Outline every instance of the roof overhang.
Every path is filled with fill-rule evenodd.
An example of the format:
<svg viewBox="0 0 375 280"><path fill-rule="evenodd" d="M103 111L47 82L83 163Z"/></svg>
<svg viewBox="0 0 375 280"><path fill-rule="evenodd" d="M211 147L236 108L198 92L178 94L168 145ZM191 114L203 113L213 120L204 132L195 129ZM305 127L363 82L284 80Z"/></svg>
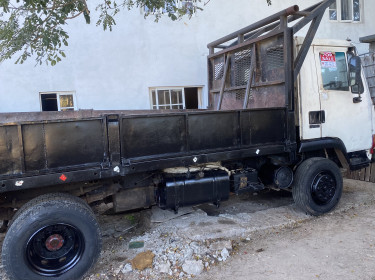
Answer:
<svg viewBox="0 0 375 280"><path fill-rule="evenodd" d="M360 37L359 39L361 43L371 43L375 42L375 34L367 36L363 37Z"/></svg>

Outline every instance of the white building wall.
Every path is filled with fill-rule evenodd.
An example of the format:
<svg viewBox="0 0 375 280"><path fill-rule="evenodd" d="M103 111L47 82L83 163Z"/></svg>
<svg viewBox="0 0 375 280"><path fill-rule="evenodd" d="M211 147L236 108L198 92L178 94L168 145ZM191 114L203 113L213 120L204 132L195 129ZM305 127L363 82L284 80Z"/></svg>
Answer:
<svg viewBox="0 0 375 280"><path fill-rule="evenodd" d="M207 107L207 66L206 57L208 53L207 43L290 6L297 3L303 9L320 1L312 0L295 0L273 1L272 6L267 6L266 0L212 0L192 18L174 22L164 17L156 24L151 16L145 20L140 9L124 11L117 16L117 23L112 32L104 32L101 27L95 27L96 16L95 4L91 3L92 24L86 25L82 17L70 22L66 29L70 35L69 46L64 49L67 57L55 66L35 66L35 61L30 59L22 65L15 65L14 61L6 61L0 65L0 112L40 111L39 93L53 91L75 91L78 109L150 109L149 87L166 86L203 86L203 108ZM317 34L319 38L351 39L361 53L368 50L368 44L359 44L359 38L373 33L373 26L375 26L375 1L365 0L362 6L362 21L357 23L329 22L327 12Z"/></svg>

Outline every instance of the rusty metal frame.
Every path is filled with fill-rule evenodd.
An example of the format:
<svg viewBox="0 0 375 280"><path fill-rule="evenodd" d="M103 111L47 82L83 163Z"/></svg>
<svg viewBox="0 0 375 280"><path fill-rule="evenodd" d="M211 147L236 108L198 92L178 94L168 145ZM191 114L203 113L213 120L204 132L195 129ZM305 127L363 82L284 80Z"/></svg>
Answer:
<svg viewBox="0 0 375 280"><path fill-rule="evenodd" d="M229 65L229 56L237 50L244 48L266 39L280 34L284 34L284 47L285 71L285 79L278 83L285 83L285 89L288 101L286 105L290 111L294 109L292 96L294 88L294 83L302 66L325 11L335 0L325 0L299 12L299 7L295 5L239 30L212 42L207 45L209 49L208 61L208 65L213 65L213 59L221 55L225 55L225 69L218 102L216 110L220 110L225 89ZM299 52L295 56L293 48L293 35L310 23L311 23L305 39ZM254 68L251 66L250 78L246 86L246 93L243 108L247 107L248 95L252 87L253 80L252 79ZM298 20L292 27L288 27L288 23L294 22ZM258 87L267 86L268 84L253 85ZM209 77L209 87L211 86L211 77ZM210 95L213 89L209 88Z"/></svg>
<svg viewBox="0 0 375 280"><path fill-rule="evenodd" d="M225 84L227 79L228 71L230 63L230 60L229 55L225 55L224 58L225 65L224 66L224 72L222 80L222 85L221 85L219 101L218 103L217 110L220 110L221 108L221 104L225 88Z"/></svg>
<svg viewBox="0 0 375 280"><path fill-rule="evenodd" d="M245 95L243 107L243 109L246 109L248 105L248 102L250 94L251 86L253 79L253 73L255 69L256 59L256 44L254 44L252 49L252 53L250 67L249 66L250 72L249 79L247 83Z"/></svg>
<svg viewBox="0 0 375 280"><path fill-rule="evenodd" d="M245 89L245 94L242 108L232 108L235 109L247 109L252 89L256 90L268 87L283 86L272 90L281 96L284 94L285 98L285 119L283 122L285 130L285 146L287 150L290 145L295 146L296 142L294 94L296 80L314 37L322 19L325 11L336 0L325 0L300 11L297 5L292 6L286 9L208 44L209 53L208 58L208 66L212 68L208 72L209 98L213 103L217 102L216 110L221 110L223 99L225 92L232 92ZM283 56L284 64L283 69L284 73L283 78L277 78L266 82L254 80L255 72L257 68L258 50L257 45L264 41L277 36L283 36ZM226 88L227 77L231 55L247 48L252 48L252 54L249 70L249 76L246 86L238 86ZM221 56L225 56L225 70L220 89L219 101L213 96L219 92L217 88L213 89L213 81L215 68L214 59ZM309 23L310 25L302 45L298 52L294 47L294 35Z"/></svg>

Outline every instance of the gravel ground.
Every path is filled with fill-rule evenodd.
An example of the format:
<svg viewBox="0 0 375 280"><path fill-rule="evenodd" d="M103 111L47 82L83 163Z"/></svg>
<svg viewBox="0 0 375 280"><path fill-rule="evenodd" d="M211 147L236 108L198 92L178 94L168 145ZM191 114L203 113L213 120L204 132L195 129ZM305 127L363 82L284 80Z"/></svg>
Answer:
<svg viewBox="0 0 375 280"><path fill-rule="evenodd" d="M155 208L133 213L114 215L103 214L107 209L104 204L96 209L103 234L103 252L97 265L85 280L114 279L186 279L194 277L196 279L216 279L221 278L248 279L250 273L257 279L375 279L375 272L370 264L375 253L371 250L363 250L375 245L371 232L375 232L375 184L349 180L345 180L343 197L338 207L331 213L317 218L306 215L295 207L290 193L269 191L232 197L218 208L208 204L193 208L182 208L177 216L172 212ZM4 273L0 267L0 278L6 280ZM0 235L1 242L5 235Z"/></svg>

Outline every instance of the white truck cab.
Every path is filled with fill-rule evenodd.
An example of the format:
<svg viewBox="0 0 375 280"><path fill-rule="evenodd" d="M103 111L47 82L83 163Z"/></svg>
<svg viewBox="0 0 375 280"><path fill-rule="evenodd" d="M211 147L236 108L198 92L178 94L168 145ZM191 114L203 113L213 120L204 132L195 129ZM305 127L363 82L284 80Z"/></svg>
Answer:
<svg viewBox="0 0 375 280"><path fill-rule="evenodd" d="M369 159L371 158L370 150L373 144L374 124L374 107L363 71L356 71L361 75L356 79L362 82L355 83L355 65L350 65L359 59L355 54L355 48L350 42L341 40L321 39L315 39L311 45L299 75L298 82L298 97L296 115L299 125L300 141L324 138L337 138L341 140L346 148L347 153L366 151ZM304 37L295 37L294 41L297 51L303 43Z"/></svg>

